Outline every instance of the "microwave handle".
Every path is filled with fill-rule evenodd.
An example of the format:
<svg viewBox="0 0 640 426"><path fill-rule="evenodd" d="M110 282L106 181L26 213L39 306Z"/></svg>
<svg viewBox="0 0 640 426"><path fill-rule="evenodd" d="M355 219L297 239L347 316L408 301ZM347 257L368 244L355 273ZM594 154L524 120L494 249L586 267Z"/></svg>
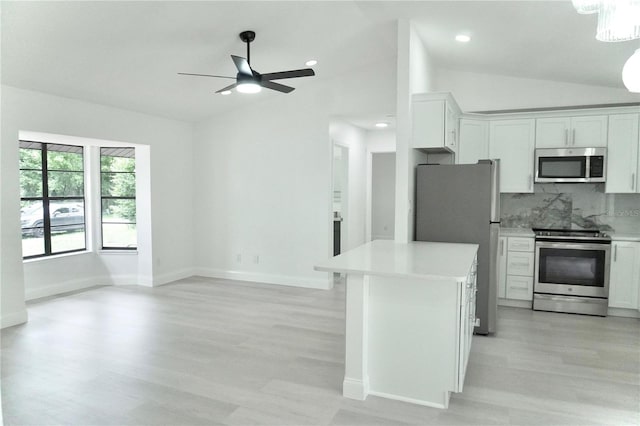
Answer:
<svg viewBox="0 0 640 426"><path fill-rule="evenodd" d="M565 145L569 145L569 130L567 127L565 130Z"/></svg>
<svg viewBox="0 0 640 426"><path fill-rule="evenodd" d="M575 146L576 139L575 141L576 132L575 128L573 129L572 130L572 145L573 145Z"/></svg>

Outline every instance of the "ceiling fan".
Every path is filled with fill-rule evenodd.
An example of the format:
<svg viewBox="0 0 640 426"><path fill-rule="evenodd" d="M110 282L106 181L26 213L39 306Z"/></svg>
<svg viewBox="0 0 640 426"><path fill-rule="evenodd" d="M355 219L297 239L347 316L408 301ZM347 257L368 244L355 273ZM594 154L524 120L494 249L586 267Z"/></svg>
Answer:
<svg viewBox="0 0 640 426"><path fill-rule="evenodd" d="M256 93L260 91L262 87L285 93L289 93L295 89L289 86L277 83L273 81L283 79L310 76L314 76L315 72L310 68L301 69L277 72L262 74L252 69L250 65L250 44L255 38L255 31L244 31L239 34L240 39L247 44L247 59L233 55L230 55L238 71L236 77L203 74L185 73L177 73L183 75L235 79L236 82L215 92L218 93L228 92L235 87L237 91L243 93Z"/></svg>

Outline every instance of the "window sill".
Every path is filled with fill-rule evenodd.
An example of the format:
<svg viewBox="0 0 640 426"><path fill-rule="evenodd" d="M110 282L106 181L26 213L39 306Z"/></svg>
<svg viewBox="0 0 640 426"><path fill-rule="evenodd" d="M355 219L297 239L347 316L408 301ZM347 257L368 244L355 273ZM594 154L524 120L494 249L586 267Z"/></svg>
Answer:
<svg viewBox="0 0 640 426"><path fill-rule="evenodd" d="M84 251L79 251L75 252L58 254L54 255L27 259L23 259L23 264L33 263L52 260L57 260L72 257L92 254L91 251L86 250Z"/></svg>
<svg viewBox="0 0 640 426"><path fill-rule="evenodd" d="M102 250L98 250L98 254L101 255L138 255L138 251L136 250L120 250L118 249L108 250L100 249Z"/></svg>

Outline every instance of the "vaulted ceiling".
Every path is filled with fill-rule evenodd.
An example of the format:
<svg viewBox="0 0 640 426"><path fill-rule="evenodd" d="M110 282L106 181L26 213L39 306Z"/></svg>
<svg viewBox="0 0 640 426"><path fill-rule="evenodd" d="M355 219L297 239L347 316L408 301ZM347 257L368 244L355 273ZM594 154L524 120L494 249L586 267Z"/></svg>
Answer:
<svg viewBox="0 0 640 426"><path fill-rule="evenodd" d="M2 84L188 121L196 121L239 106L247 100L238 95L224 97L213 93L227 84L228 80L178 76L177 72L235 75L229 54L245 56L245 46L236 35L248 28L257 32L251 55L252 66L263 73L304 67L305 61L313 58L319 61L314 79L332 78L383 60L396 61L396 19L411 18L437 66L444 68L621 88L620 71L625 61L639 45L638 40L620 43L602 43L595 40L596 16L578 15L568 1L371 1L287 1L117 2L113 1L23 2L2 1ZM472 42L462 46L452 39L459 31L472 35ZM300 90L313 82L308 77L287 82ZM296 91L289 95L262 92L259 96L295 96Z"/></svg>

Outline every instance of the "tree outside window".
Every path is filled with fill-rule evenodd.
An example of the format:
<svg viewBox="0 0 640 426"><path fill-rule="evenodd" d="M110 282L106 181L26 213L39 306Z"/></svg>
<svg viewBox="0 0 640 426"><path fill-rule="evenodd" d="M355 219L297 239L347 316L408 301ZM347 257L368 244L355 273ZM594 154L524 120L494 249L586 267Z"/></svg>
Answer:
<svg viewBox="0 0 640 426"><path fill-rule="evenodd" d="M20 141L20 168L21 222L23 253L24 258L38 257L84 250L86 249L85 225L84 168L83 148L79 146Z"/></svg>
<svg viewBox="0 0 640 426"><path fill-rule="evenodd" d="M137 249L136 212L136 186L135 163L135 148L101 148L100 153L101 175L101 206L102 228L102 249Z"/></svg>

